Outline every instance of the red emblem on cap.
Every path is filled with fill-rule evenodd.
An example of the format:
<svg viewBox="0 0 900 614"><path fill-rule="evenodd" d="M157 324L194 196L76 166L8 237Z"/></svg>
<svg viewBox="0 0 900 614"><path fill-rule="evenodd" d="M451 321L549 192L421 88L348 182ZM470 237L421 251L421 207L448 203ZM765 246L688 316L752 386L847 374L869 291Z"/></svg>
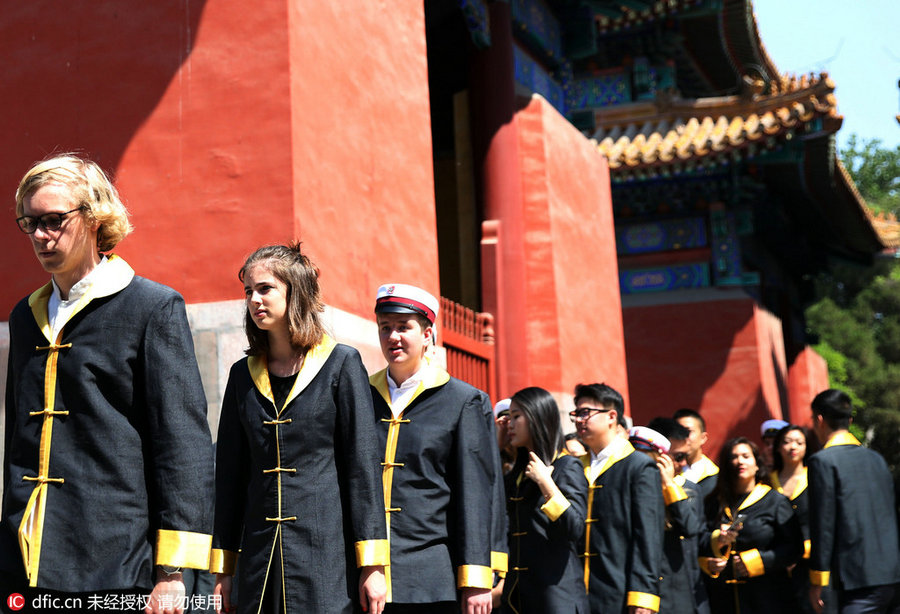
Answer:
<svg viewBox="0 0 900 614"><path fill-rule="evenodd" d="M389 295L393 294L395 290L395 288L392 284L392 286L390 286L386 289L386 293Z"/></svg>

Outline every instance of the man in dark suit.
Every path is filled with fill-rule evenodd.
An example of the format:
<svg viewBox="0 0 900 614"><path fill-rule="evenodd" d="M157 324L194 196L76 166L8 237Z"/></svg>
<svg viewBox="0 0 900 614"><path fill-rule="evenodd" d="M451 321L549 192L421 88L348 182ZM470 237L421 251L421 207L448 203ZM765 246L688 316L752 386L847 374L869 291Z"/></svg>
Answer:
<svg viewBox="0 0 900 614"><path fill-rule="evenodd" d="M581 458L589 484L584 555L585 580L592 614L647 614L660 611L660 569L664 536L665 511L660 474L656 464L646 455L636 453L630 441L618 435L618 417L625 410L621 394L605 384L580 384L575 389L575 409L571 414L579 436L590 452Z"/></svg>
<svg viewBox="0 0 900 614"><path fill-rule="evenodd" d="M884 460L878 453L863 447L849 431L853 408L849 397L842 391L829 389L816 396L812 403L813 427L820 440L826 442L823 449L809 459L810 522L811 551L810 562L810 599L816 611L821 612L824 605L821 596L823 587L832 583L841 614L854 614L866 612L900 612L900 558L892 477Z"/></svg>
<svg viewBox="0 0 900 614"><path fill-rule="evenodd" d="M23 176L16 194L16 221L51 280L16 305L9 319L10 343L6 399L3 506L0 521L0 589L75 599L87 606L89 597L101 594L148 598L147 613L181 610L185 594L183 568L207 569L212 529L213 456L204 396L183 298L170 288L138 276L123 259L109 252L132 230L126 210L109 178L95 162L64 154L36 164Z"/></svg>

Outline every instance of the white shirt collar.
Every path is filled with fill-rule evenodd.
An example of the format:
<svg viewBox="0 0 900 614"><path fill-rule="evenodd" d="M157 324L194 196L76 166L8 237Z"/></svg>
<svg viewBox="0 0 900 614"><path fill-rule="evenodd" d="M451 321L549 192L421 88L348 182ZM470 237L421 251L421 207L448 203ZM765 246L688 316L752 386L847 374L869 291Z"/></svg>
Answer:
<svg viewBox="0 0 900 614"><path fill-rule="evenodd" d="M73 285L70 289L68 299L62 299L61 295L61 291L56 282L55 279L51 278L52 286L51 304L55 301L57 304L62 303L73 303L78 301L91 287L94 283L102 274L102 270L108 261L106 256L102 255L99 263L84 277Z"/></svg>
<svg viewBox="0 0 900 614"><path fill-rule="evenodd" d="M69 292L68 299L61 298L61 289L51 277L52 291L48 301L48 315L52 338L56 339L60 331L72 315L80 300L105 274L107 267L108 259L104 254L98 264L84 277L73 285Z"/></svg>
<svg viewBox="0 0 900 614"><path fill-rule="evenodd" d="M590 470L590 481L593 482L599 474L600 470L609 458L615 454L617 454L627 441L621 437L615 436L610 443L596 454L591 449L590 454L591 463Z"/></svg>
<svg viewBox="0 0 900 614"><path fill-rule="evenodd" d="M391 400L391 410L395 417L399 416L402 411L409 405L416 391L425 378L429 366L426 361L418 370L398 386L390 375L389 369L386 375L389 393Z"/></svg>

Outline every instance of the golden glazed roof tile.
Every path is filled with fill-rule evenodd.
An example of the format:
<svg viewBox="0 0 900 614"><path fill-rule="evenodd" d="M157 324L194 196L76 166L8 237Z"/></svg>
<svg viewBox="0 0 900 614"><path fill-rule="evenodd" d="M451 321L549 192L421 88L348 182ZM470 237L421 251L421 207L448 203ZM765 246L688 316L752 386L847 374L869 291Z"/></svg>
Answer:
<svg viewBox="0 0 900 614"><path fill-rule="evenodd" d="M601 153L607 157L613 173L680 163L688 161L701 162L710 157L719 157L751 147L756 143L769 147L792 137L794 132L811 130L835 132L843 119L837 114L832 82L825 73L820 75L784 76L770 86L773 94L761 95L751 79L747 81L748 88L744 95L690 100L661 97L653 102L645 102L600 109L595 112L596 131L593 136ZM817 119L830 119L812 127L811 122Z"/></svg>
<svg viewBox="0 0 900 614"><path fill-rule="evenodd" d="M857 202L885 247L895 249L900 247L900 224L893 213L887 215L883 213L875 214L868 206L859 191L849 172L839 158L836 163L837 174L840 182L850 193L852 198Z"/></svg>

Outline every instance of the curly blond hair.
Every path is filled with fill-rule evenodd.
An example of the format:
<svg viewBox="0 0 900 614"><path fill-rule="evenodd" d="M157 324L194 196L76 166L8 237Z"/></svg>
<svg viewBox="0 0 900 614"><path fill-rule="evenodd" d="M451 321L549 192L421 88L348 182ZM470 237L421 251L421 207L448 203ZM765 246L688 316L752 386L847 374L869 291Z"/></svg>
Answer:
<svg viewBox="0 0 900 614"><path fill-rule="evenodd" d="M16 217L22 216L24 211L24 200L40 188L48 184L60 184L67 187L74 206L84 206L82 214L89 225L99 222L98 239L98 249L101 253L110 251L134 229L128 218L128 212L107 174L95 162L70 153L55 156L34 164L22 178L16 192Z"/></svg>

